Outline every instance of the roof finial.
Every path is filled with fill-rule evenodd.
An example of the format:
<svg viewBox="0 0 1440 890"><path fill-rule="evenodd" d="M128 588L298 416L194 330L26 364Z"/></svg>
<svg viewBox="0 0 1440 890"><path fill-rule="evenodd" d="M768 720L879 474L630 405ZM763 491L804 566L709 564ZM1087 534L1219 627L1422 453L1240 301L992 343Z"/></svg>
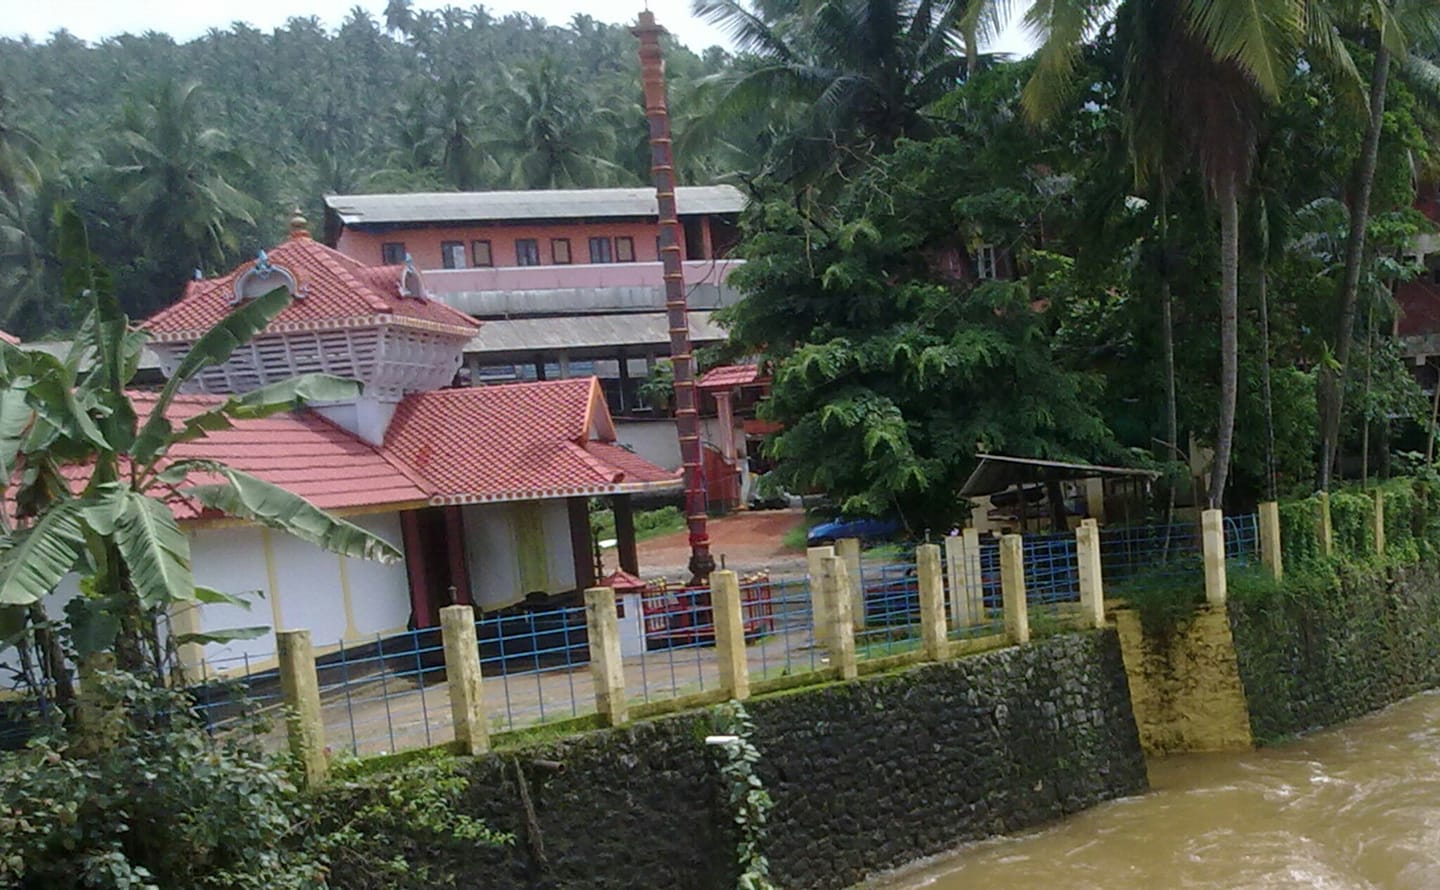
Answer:
<svg viewBox="0 0 1440 890"><path fill-rule="evenodd" d="M298 204L294 209L292 218L290 220L290 232L291 238L310 238L310 233L308 227L308 222Z"/></svg>

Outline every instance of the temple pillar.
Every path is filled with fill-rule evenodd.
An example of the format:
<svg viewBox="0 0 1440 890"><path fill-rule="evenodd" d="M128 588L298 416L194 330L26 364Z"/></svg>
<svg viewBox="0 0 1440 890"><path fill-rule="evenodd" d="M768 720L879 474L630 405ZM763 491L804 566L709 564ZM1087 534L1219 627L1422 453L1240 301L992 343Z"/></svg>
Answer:
<svg viewBox="0 0 1440 890"><path fill-rule="evenodd" d="M594 552L594 542L590 522L588 497L573 497L567 499L567 508L576 588L583 590L595 586L598 580Z"/></svg>
<svg viewBox="0 0 1440 890"><path fill-rule="evenodd" d="M629 574L638 576L639 572L637 546L633 516L632 495L614 495L612 499L612 507L615 519L618 559L620 568Z"/></svg>
<svg viewBox="0 0 1440 890"><path fill-rule="evenodd" d="M722 455L726 462L733 465L736 459L736 444L732 398L734 393L728 390L714 392L713 396L717 405L719 430L719 442Z"/></svg>

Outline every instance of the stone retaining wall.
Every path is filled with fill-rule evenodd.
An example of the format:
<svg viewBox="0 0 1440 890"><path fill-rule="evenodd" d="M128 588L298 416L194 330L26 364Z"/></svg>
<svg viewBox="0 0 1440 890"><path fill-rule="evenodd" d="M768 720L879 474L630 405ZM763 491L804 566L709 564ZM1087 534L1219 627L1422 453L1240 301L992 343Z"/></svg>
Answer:
<svg viewBox="0 0 1440 890"><path fill-rule="evenodd" d="M1116 633L1109 630L1057 636L1023 647L775 695L748 703L763 758L757 769L775 800L766 848L776 885L791 890L847 887L869 875L966 841L1039 824L1147 787ZM628 890L727 890L734 885L731 818L712 752L702 743L712 718L704 712L673 716L465 761L470 784L465 810L518 837L513 848L460 850L429 847L418 837L408 852L465 888L624 888ZM364 781L328 789L345 810L361 807L375 790ZM371 876L340 870L332 876L335 888L369 888ZM563 774L536 765L537 759L564 762Z"/></svg>
<svg viewBox="0 0 1440 890"><path fill-rule="evenodd" d="M1338 584L1324 584L1286 576L1286 585L1308 584L1303 594L1231 599L1229 617L1238 659L1238 667L1250 711L1252 731L1257 741L1265 743L1362 715L1425 689L1440 686L1440 564L1426 563L1407 567L1349 572Z"/></svg>

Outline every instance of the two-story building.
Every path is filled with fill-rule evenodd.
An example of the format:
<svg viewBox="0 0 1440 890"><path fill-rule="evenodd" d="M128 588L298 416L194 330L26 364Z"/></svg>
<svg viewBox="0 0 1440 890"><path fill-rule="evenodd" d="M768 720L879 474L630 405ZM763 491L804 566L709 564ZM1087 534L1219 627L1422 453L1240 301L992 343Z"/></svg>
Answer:
<svg viewBox="0 0 1440 890"><path fill-rule="evenodd" d="M649 404L640 386L670 352L670 333L665 311L656 196L649 187L568 190L327 196L324 240L342 253L364 264L402 265L408 258L424 275L430 297L485 322L465 347L465 365L475 383L597 377L616 422L617 439L656 464L673 469L681 464L675 430L666 406ZM746 197L732 186L679 187L675 196L682 228L690 339L696 348L722 341L726 334L712 319L714 311L739 299L726 277L743 261L729 256L739 240L738 222ZM713 411L701 434L710 450L720 451L726 436L716 426Z"/></svg>

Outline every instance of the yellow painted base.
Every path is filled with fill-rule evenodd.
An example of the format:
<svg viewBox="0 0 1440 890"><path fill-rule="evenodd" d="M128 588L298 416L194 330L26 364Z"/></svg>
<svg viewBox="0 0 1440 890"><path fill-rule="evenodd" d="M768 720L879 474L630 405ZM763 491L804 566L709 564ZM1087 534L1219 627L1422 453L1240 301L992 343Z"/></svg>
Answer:
<svg viewBox="0 0 1440 890"><path fill-rule="evenodd" d="M1142 747L1150 755L1190 752L1246 750L1253 747L1248 710L1240 680L1237 658L1225 608L1205 606L1187 623L1162 636L1145 635L1137 612L1125 610L1115 612L1133 709Z"/></svg>

